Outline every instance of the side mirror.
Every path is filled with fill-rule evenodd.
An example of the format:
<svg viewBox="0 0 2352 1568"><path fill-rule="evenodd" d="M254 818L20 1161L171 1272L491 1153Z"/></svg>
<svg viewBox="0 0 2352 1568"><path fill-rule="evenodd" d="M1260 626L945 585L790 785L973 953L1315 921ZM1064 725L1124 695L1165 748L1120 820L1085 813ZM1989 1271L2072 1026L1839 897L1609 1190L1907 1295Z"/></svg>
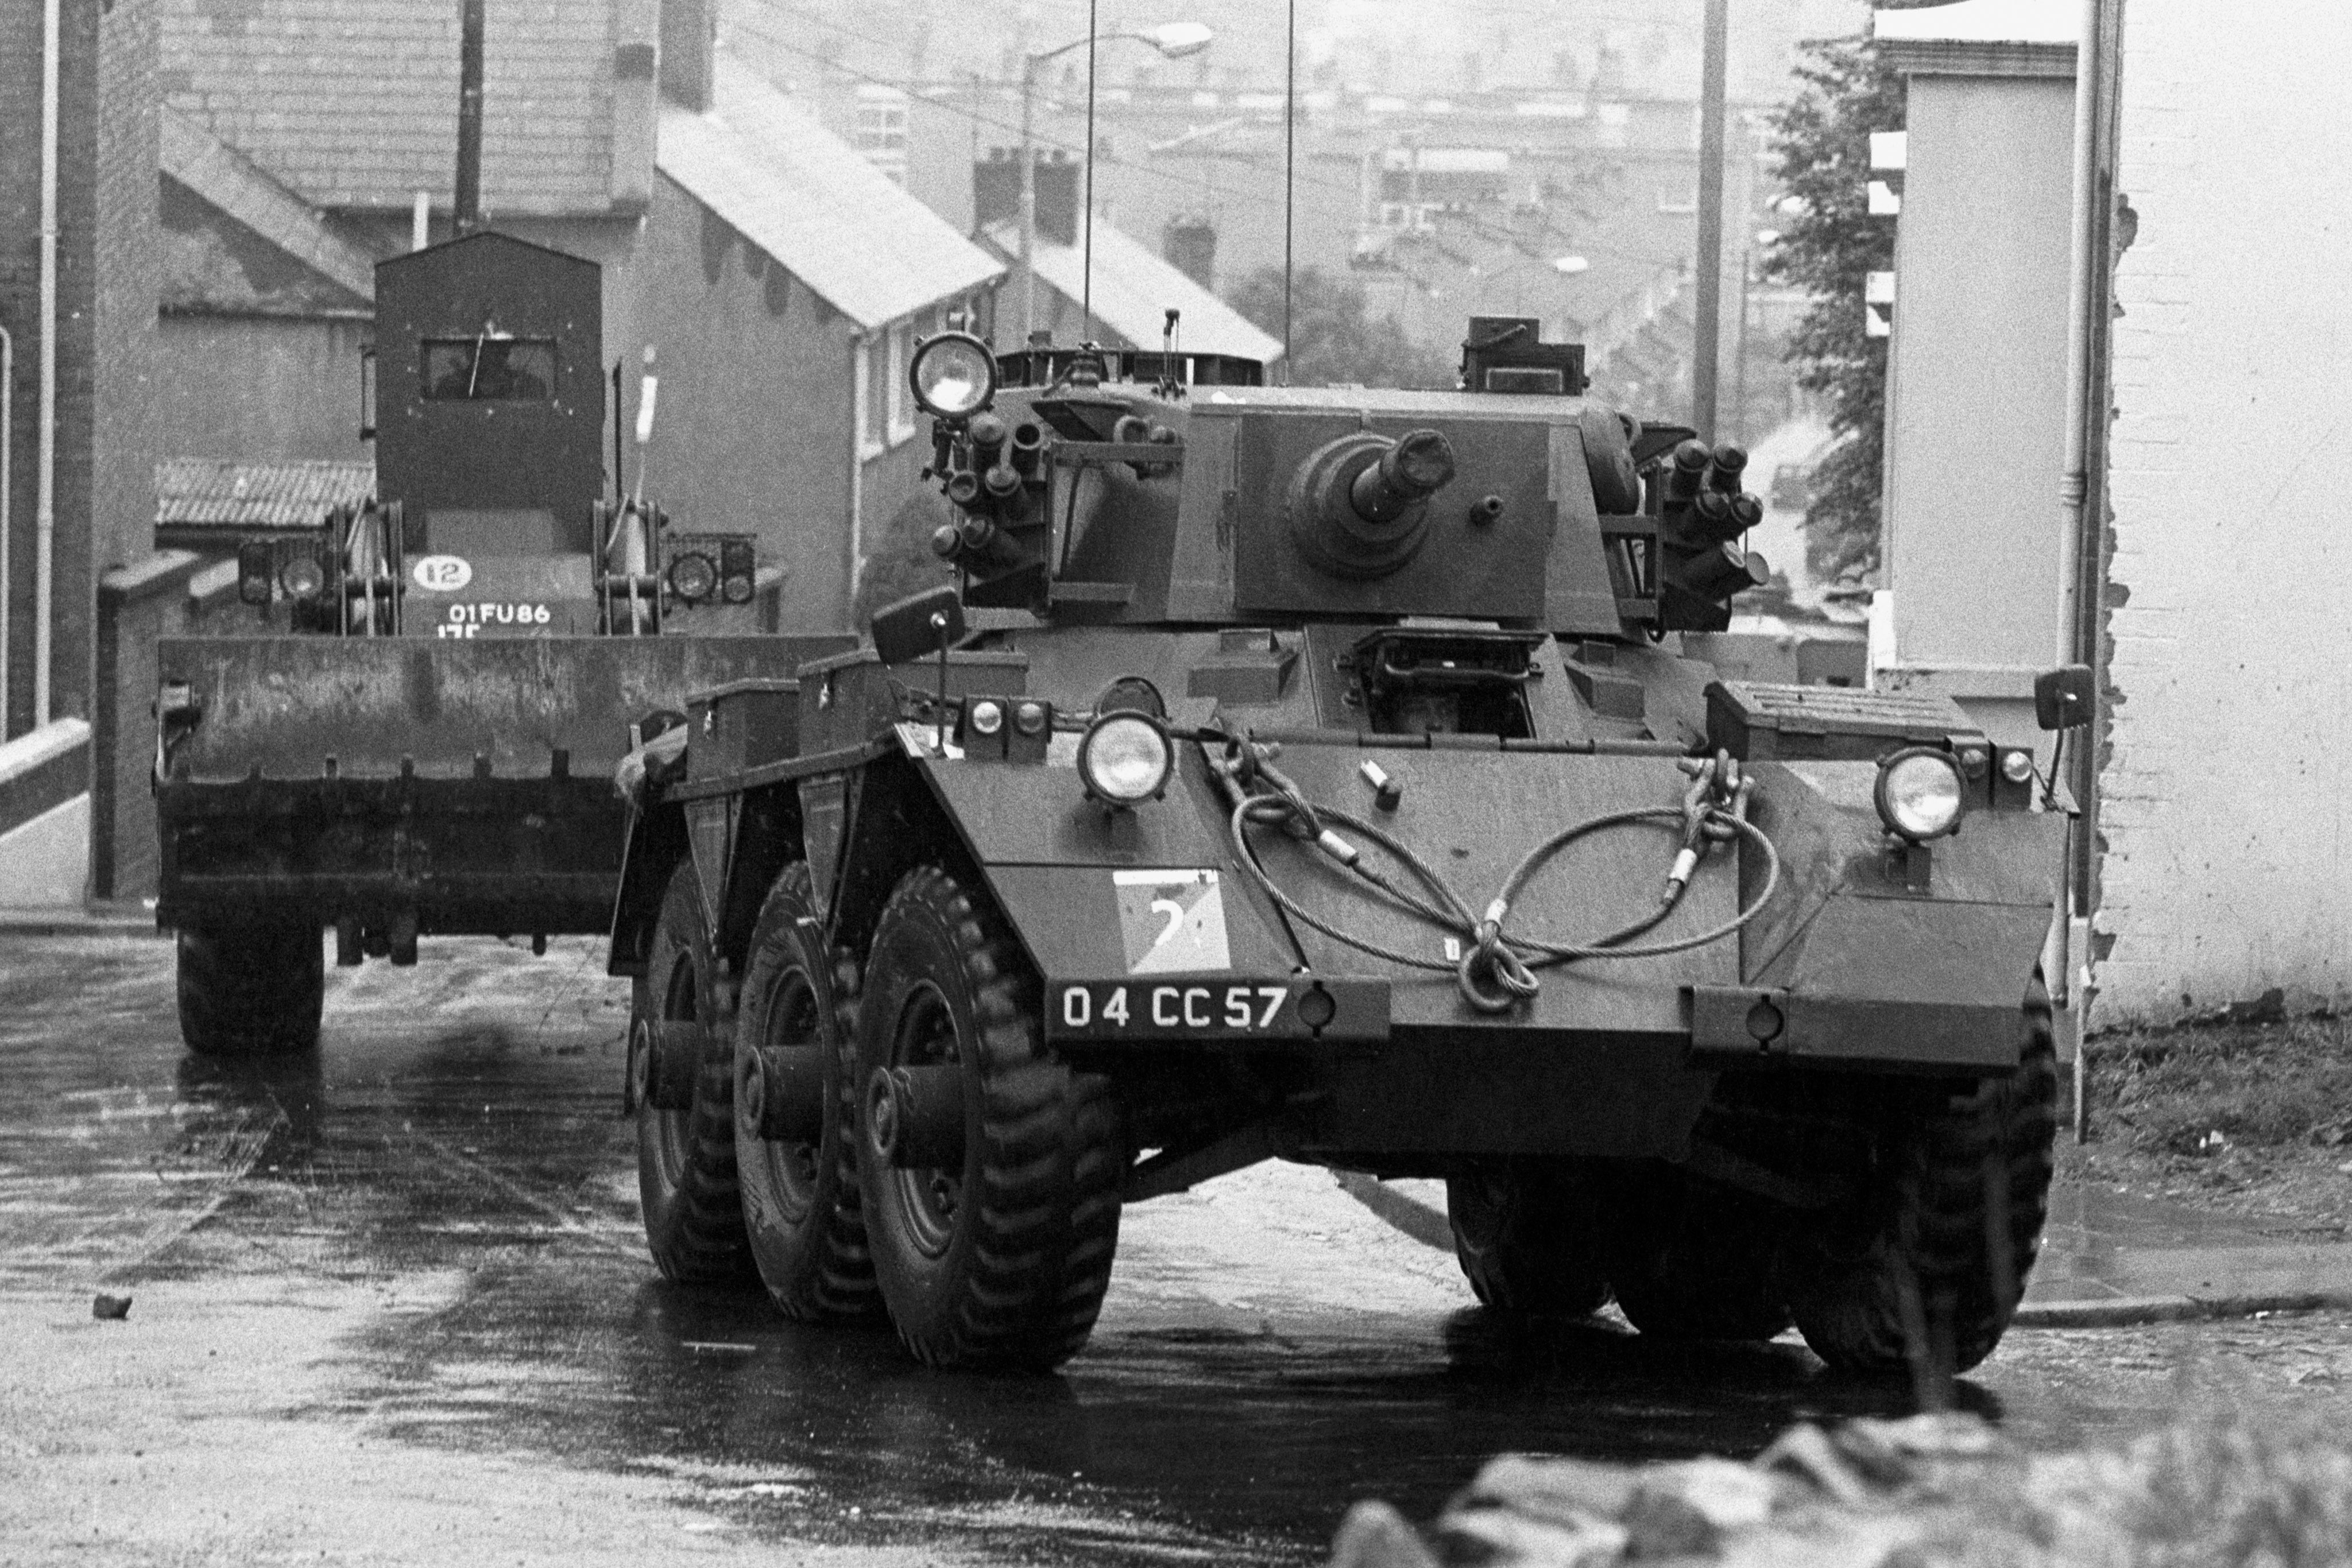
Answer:
<svg viewBox="0 0 2352 1568"><path fill-rule="evenodd" d="M877 610L868 624L877 655L885 665L905 664L942 651L961 638L966 629L961 598L954 588L939 588L898 600Z"/></svg>
<svg viewBox="0 0 2352 1568"><path fill-rule="evenodd" d="M2038 727L2046 731L2059 731L2089 724L2095 710L2095 689L2094 672L2088 665L2070 664L2049 671L2038 676L2033 685Z"/></svg>

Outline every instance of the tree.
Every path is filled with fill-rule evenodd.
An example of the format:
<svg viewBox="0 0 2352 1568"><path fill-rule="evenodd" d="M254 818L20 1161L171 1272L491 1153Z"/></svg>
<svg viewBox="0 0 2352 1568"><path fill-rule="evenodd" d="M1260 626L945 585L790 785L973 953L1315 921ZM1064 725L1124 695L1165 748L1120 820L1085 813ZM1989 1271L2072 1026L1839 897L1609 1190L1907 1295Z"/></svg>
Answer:
<svg viewBox="0 0 2352 1568"><path fill-rule="evenodd" d="M1363 290L1350 280L1310 267L1295 273L1292 291L1293 344L1288 380L1301 385L1359 383L1373 386L1451 389L1455 383L1454 367L1445 354L1412 344L1393 317L1370 319ZM1279 267L1265 267L1249 275L1229 291L1228 303L1262 329L1280 338L1283 331L1284 304L1283 274Z"/></svg>
<svg viewBox="0 0 2352 1568"><path fill-rule="evenodd" d="M954 570L931 549L931 538L938 528L952 521L952 508L937 489L927 484L909 494L885 526L864 561L854 614L855 627L862 628L876 608L899 598L956 581Z"/></svg>
<svg viewBox="0 0 2352 1568"><path fill-rule="evenodd" d="M1873 573L1879 563L1887 340L1867 338L1863 298L1867 273L1893 269L1895 223L1868 214L1869 133L1902 129L1906 113L1904 83L1867 38L1851 37L1806 41L1795 74L1804 88L1775 119L1773 148L1792 213L1764 257L1768 279L1804 289L1816 300L1791 333L1789 350L1801 385L1827 397L1834 444L1815 466L1805 521L1809 573L1819 582ZM1935 0L1880 0L1882 8L1908 8Z"/></svg>

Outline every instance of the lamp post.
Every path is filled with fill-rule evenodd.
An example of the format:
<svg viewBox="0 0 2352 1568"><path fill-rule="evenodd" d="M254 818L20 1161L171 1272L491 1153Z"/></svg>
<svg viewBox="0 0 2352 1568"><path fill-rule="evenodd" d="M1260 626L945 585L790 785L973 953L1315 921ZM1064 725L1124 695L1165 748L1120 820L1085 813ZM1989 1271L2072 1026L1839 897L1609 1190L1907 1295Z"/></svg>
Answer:
<svg viewBox="0 0 2352 1568"><path fill-rule="evenodd" d="M1092 33L1055 48L1026 54L1023 65L1021 140L1019 161L1019 232L1017 265L1021 307L1021 339L1017 347L1026 347L1036 326L1034 256L1036 242L1035 144L1034 131L1034 105L1042 67L1057 57L1103 40L1131 40L1147 44L1167 58L1182 58L1201 52L1214 37L1209 26L1196 23L1170 23L1146 30L1098 36ZM1093 154L1089 137L1088 158Z"/></svg>

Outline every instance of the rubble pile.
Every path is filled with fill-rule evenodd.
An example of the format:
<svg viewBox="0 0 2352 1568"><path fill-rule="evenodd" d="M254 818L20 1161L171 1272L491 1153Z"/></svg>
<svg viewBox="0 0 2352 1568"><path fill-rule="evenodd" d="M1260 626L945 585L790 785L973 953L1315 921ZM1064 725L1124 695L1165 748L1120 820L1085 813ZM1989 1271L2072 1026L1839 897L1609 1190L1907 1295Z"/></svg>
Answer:
<svg viewBox="0 0 2352 1568"><path fill-rule="evenodd" d="M1721 1564L1727 1568L1917 1568L2165 1563L2352 1564L2352 1458L2335 1441L2243 1415L2159 1430L2121 1451L2031 1456L1973 1415L1945 1414L1792 1427L1748 1465L1713 1458L1645 1467L1511 1454L1491 1460L1424 1532L1382 1501L1359 1502L1339 1530L1328 1568L1605 1568L1622 1563Z"/></svg>

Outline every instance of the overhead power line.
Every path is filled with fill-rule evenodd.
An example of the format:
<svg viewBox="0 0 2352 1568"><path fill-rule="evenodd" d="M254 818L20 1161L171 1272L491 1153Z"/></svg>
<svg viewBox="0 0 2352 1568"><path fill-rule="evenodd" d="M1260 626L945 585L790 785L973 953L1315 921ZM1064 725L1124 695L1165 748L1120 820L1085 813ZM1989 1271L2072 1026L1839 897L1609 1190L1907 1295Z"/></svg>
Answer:
<svg viewBox="0 0 2352 1568"><path fill-rule="evenodd" d="M729 26L791 55L865 83L907 91L905 83L852 67L782 35L737 18ZM1541 231L1545 236L1583 253L1652 267L1671 267L1685 259L1680 256L1657 256L1600 245L1557 229L1547 220ZM1202 183L1192 176L1097 151L1100 162L1194 193ZM1524 251L1527 235L1469 214L1453 214L1463 227L1492 242ZM1019 125L961 104L927 97L925 103L1018 140ZM1213 193L1218 198L1265 208L1280 208L1285 199L1280 192L1226 189ZM1359 188L1302 176L1297 184L1343 197L1352 204L1362 200ZM1082 158L1086 150L1081 144L1042 134L1032 136L1036 146ZM1228 155L1229 159L1279 182L1280 170L1261 164L1256 154ZM764 0L766 8L812 16L799 7ZM877 43L882 41L828 22L849 36Z"/></svg>

